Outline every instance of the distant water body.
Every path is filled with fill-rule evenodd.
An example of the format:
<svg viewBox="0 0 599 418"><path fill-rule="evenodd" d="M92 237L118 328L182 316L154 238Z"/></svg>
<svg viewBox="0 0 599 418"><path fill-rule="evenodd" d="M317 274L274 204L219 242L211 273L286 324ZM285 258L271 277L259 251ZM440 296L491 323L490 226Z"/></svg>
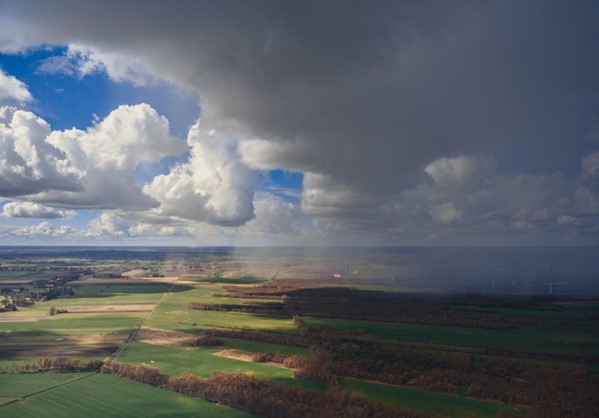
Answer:
<svg viewBox="0 0 599 418"><path fill-rule="evenodd" d="M436 290L454 292L483 292L590 295L599 296L599 247L370 247L366 248L344 247L329 248L315 247L69 247L6 247L0 247L0 259L37 259L62 257L75 258L124 260L129 259L154 260L205 260L216 257L228 257L232 259L264 261L284 269L291 278L295 271L319 270L325 273L340 272L347 281L365 281L414 290Z"/></svg>

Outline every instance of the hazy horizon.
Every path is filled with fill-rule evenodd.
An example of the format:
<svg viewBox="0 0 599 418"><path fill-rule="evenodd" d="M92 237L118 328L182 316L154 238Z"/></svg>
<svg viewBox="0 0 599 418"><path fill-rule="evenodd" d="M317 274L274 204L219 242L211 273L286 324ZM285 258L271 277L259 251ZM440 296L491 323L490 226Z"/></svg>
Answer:
<svg viewBox="0 0 599 418"><path fill-rule="evenodd" d="M335 274L341 274L345 284L358 283L375 284L399 289L417 291L437 291L453 293L474 292L510 294L534 294L579 295L599 294L599 261L596 247L413 247L240 247L225 246L203 247L79 246L50 247L36 246L1 246L0 258L31 260L47 257L59 259L73 257L87 259L101 258L119 260L138 259L177 263L193 261L209 263L212 257L230 258L239 268L238 275L267 276L282 279L306 279L323 281ZM264 265L270 266L265 273Z"/></svg>

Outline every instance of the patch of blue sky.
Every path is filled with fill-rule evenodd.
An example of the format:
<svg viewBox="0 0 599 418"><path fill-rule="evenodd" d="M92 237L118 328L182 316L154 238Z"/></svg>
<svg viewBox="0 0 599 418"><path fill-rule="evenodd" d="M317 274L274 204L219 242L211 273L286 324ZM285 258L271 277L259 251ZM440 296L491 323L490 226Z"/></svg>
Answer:
<svg viewBox="0 0 599 418"><path fill-rule="evenodd" d="M286 201L294 203L299 203L301 197L303 178L303 173L286 171L286 170L277 169L261 172L259 179L257 189L268 192Z"/></svg>
<svg viewBox="0 0 599 418"><path fill-rule="evenodd" d="M72 69L65 68L65 73L39 71L42 64L50 58L63 56L67 48L41 48L14 55L0 54L0 67L8 74L14 76L25 83L35 100L28 108L50 123L54 130L61 130L73 128L84 129L92 125L96 117L102 119L121 104L132 105L142 103L148 103L169 120L172 134L185 138L190 125L196 121L200 115L199 99L193 95L185 94L179 89L167 83L143 86L135 86L127 82L113 82L104 71L97 71L82 77L72 73Z"/></svg>
<svg viewBox="0 0 599 418"><path fill-rule="evenodd" d="M34 98L33 102L28 105L29 109L48 122L54 130L61 130L75 128L84 130L93 125L95 118L102 119L121 104L132 105L142 103L148 103L169 120L171 133L184 139L189 128L200 116L200 109L198 99L167 83L145 86L135 86L126 82L113 82L105 72L99 71L80 77L72 72L72 67L67 67L62 71L46 72L39 70L47 60L65 56L66 48L57 47L31 50L21 54L0 54L0 67L8 74L14 76L25 83ZM166 158L159 162L142 164L136 171L137 183L144 184L156 175L167 173L172 165L188 160L188 153L178 156Z"/></svg>

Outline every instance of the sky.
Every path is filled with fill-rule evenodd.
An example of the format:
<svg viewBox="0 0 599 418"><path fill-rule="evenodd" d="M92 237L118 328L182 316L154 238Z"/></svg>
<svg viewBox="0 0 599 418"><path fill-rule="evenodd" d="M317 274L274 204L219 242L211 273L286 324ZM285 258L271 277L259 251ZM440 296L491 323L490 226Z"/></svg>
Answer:
<svg viewBox="0 0 599 418"><path fill-rule="evenodd" d="M599 3L592 1L326 1L169 1L0 0L0 245L599 245Z"/></svg>

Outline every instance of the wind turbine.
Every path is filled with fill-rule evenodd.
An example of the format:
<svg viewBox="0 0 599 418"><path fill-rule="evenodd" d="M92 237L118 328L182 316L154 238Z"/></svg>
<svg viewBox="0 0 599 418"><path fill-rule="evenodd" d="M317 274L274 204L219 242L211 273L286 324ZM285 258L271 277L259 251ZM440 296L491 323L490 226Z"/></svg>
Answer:
<svg viewBox="0 0 599 418"><path fill-rule="evenodd" d="M492 268L492 291L495 292L495 286L496 270L494 265Z"/></svg>

